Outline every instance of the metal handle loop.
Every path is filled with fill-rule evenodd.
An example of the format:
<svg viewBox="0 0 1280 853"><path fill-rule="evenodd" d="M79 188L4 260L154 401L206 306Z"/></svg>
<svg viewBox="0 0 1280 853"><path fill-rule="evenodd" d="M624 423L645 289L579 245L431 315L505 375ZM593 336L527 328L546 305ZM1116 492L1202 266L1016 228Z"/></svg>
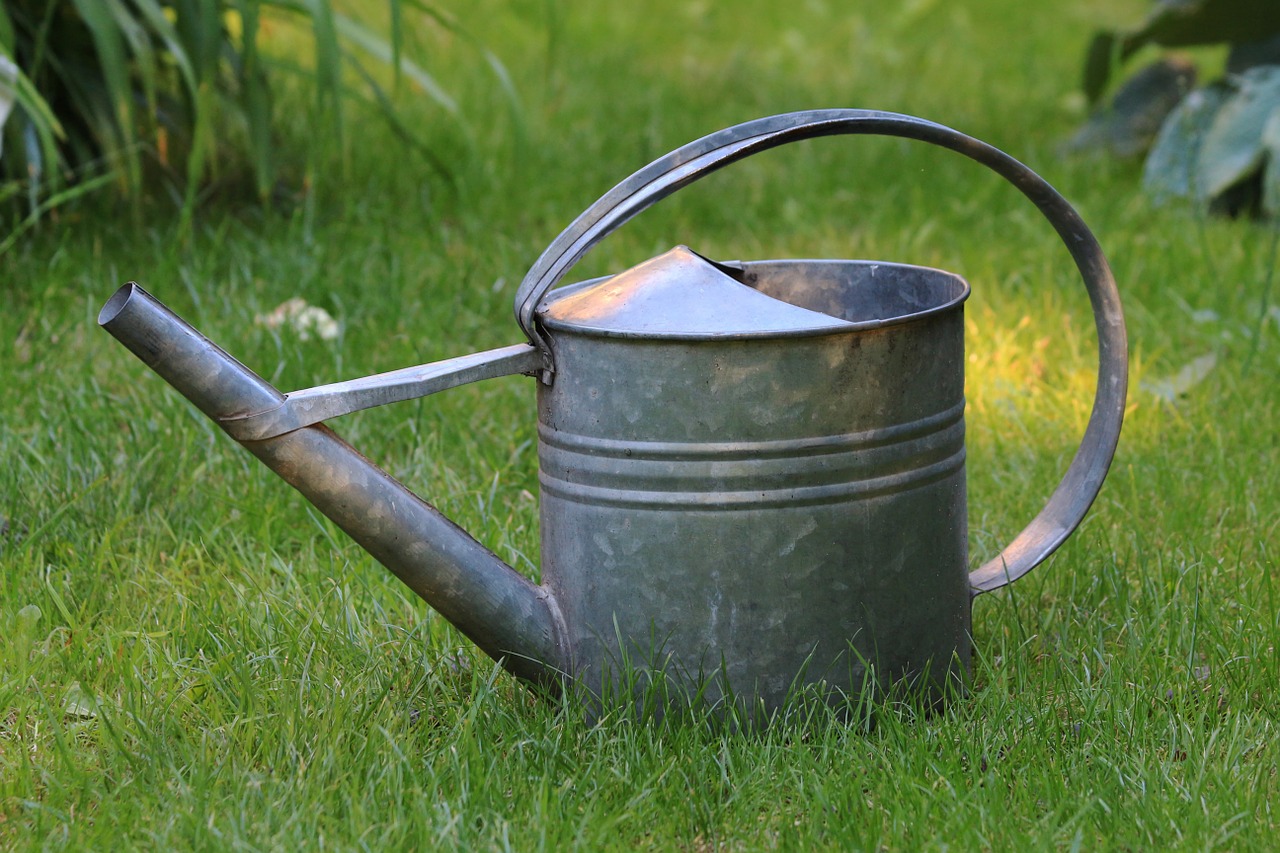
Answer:
<svg viewBox="0 0 1280 853"><path fill-rule="evenodd" d="M999 555L969 575L973 595L999 588L1021 577L1053 553L1079 524L1099 492L1117 447L1125 405L1128 367L1126 330L1116 283L1098 242L1070 204L1044 180L1020 162L992 146L944 126L915 117L876 111L843 109L797 112L754 120L705 136L656 160L617 185L583 213L550 244L525 276L515 297L516 318L531 342L541 350L549 371L554 369L554 357L535 321L535 311L545 295L590 248L621 225L656 202L717 169L761 151L795 141L830 135L886 135L918 140L958 152L990 168L1015 186L1038 207L1065 243L1083 277L1091 302L1099 343L1099 372L1093 407L1084 436L1068 470L1040 513Z"/></svg>

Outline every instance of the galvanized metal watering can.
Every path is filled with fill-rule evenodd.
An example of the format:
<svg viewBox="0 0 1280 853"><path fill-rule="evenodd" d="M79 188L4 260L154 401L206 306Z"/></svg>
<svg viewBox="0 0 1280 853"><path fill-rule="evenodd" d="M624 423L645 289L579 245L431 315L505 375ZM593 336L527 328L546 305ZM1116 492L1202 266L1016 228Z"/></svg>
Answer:
<svg viewBox="0 0 1280 853"><path fill-rule="evenodd" d="M962 679L969 660L971 599L1021 577L1052 553L1076 528L1100 489L1119 438L1127 383L1126 336L1116 285L1096 240L1065 200L1030 169L985 143L929 121L890 113L829 109L751 121L688 144L635 173L590 207L538 259L519 288L514 307L529 343L285 395L252 373L131 282L105 305L98 321L240 443L297 489L494 659L522 679L556 686L566 679L601 696L657 677L701 702L731 701L772 712L797 688L818 686L836 696L907 681L937 694ZM970 286L953 273L894 263L829 260L714 262L681 246L621 274L553 289L588 249L636 213L717 168L787 142L835 134L884 134L929 142L973 158L1013 183L1037 206L1065 242L1091 295L1100 349L1097 393L1081 447L1044 509L997 557L970 574L967 567L962 306ZM323 421L364 408L415 398L469 382L509 374L530 374L538 383L543 583L532 583L340 439Z"/></svg>

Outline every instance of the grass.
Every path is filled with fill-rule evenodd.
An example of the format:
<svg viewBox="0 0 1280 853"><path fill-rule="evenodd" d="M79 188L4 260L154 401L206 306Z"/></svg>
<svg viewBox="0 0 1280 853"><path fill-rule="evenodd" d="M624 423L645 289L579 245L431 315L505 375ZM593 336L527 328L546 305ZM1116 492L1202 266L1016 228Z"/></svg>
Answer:
<svg viewBox="0 0 1280 853"><path fill-rule="evenodd" d="M292 213L209 212L183 249L163 208L143 228L91 205L62 215L4 258L0 323L0 668L0 847L8 849L579 848L1269 849L1280 832L1276 685L1280 683L1280 330L1272 229L1153 206L1141 196L1136 166L1060 160L1053 149L1078 120L1071 95L1087 34L1124 10L1097 1L1049 12L1002 0L965 4L757 4L663 3L584 10L552 2L477 3L458 13L510 68L524 103L520 125L484 71L449 58L471 48L427 36L468 124L441 121L431 104L405 106L408 117L456 169L452 187L370 121L347 154L345 170ZM698 135L759 115L818 106L867 106L924 115L989 140L1031 164L1075 202L1110 254L1126 302L1134 367L1130 412L1112 475L1086 523L1046 567L975 605L977 659L971 696L932 716L886 707L870 730L800 707L794 720L750 736L691 721L666 726L609 718L595 727L523 690L99 330L93 318L116 284L133 277L280 387L300 387L515 342L509 303L522 272L577 212L634 168ZM954 155L894 141L836 138L768 152L682 192L609 238L571 278L626 267L680 242L719 257L879 257L955 269L975 285L968 315L971 542L975 563L1021 529L1065 467L1087 415L1094 359L1088 305L1064 250L1019 195ZM538 540L532 385L507 378L343 420L337 429L523 570L536 574ZM293 295L328 309L344 327L336 341L303 340L252 321ZM1207 355L1214 367L1167 399L1155 393Z"/></svg>

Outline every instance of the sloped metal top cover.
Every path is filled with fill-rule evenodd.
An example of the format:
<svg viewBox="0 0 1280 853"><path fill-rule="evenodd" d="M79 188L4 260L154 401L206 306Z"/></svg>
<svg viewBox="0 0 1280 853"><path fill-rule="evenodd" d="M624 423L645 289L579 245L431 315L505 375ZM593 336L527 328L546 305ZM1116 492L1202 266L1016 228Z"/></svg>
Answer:
<svg viewBox="0 0 1280 853"><path fill-rule="evenodd" d="M849 328L854 324L829 315L805 309L766 295L738 281L685 246L678 246L625 272L609 277L554 291L538 315L547 328L632 337L749 337L827 333Z"/></svg>

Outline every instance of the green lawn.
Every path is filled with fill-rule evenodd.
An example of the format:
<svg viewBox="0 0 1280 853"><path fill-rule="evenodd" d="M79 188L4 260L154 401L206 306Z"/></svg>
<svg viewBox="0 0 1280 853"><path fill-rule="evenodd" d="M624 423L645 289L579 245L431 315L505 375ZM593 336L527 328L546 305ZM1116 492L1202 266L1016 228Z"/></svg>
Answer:
<svg viewBox="0 0 1280 853"><path fill-rule="evenodd" d="M349 120L348 152L320 174L312 201L269 215L215 205L183 246L170 208L131 218L105 200L54 217L0 263L0 849L601 848L718 849L1273 849L1280 834L1280 577L1280 292L1274 231L1260 224L1203 220L1186 208L1153 206L1140 192L1137 165L1060 159L1055 148L1079 121L1078 64L1093 28L1139 16L1146 3L751 3L582 4L484 1L458 14L508 65L521 99L518 119L465 44L421 34L420 56L457 96L466 125L405 97L404 116L454 169L451 183L404 150L376 118ZM748 736L693 722L665 726L610 717L596 727L530 695L96 326L97 309L120 283L133 278L282 389L311 386L519 341L510 301L525 269L582 208L643 163L706 132L769 113L833 106L886 109L929 117L996 144L1035 168L1076 204L1109 253L1126 306L1133 366L1127 425L1109 481L1084 526L1045 567L975 606L976 663L971 695L935 716L882 708L871 731L816 715ZM666 201L602 244L569 278L619 270L683 242L712 257L857 257L935 265L964 274L975 288L967 309L971 547L975 565L1023 527L1065 469L1088 414L1096 359L1088 302L1064 248L1022 196L962 157L900 141L840 137L781 148L724 171ZM518 567L536 575L538 544L533 383L514 377L340 420L336 430ZM331 312L343 331L329 342L266 329L253 319L295 295Z"/></svg>

